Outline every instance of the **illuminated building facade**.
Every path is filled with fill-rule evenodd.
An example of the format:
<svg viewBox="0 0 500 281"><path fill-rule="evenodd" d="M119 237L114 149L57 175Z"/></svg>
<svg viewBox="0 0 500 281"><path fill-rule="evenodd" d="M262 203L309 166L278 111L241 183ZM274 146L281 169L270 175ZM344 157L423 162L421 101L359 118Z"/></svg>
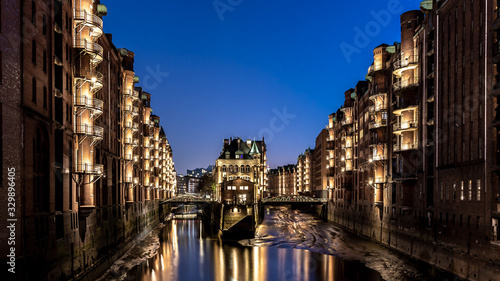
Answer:
<svg viewBox="0 0 500 281"><path fill-rule="evenodd" d="M225 181L230 181L240 178L255 183L255 200L258 200L267 190L267 176L266 172L267 166L267 149L264 140L260 141L250 140L244 141L240 138L230 139L224 139L223 147L220 156L216 161L214 171L216 186L216 195L217 200L221 200L221 184Z"/></svg>
<svg viewBox="0 0 500 281"><path fill-rule="evenodd" d="M1 146L2 166L15 166L18 208L16 215L18 219L16 257L17 271L23 273L22 280L63 280L82 277L91 269L99 271L107 254L123 253L133 239L149 230L158 223L160 215L159 201L174 195L176 181L170 145L159 123L159 118L154 116L143 101L143 90L134 86L138 81L133 69L134 53L125 49L117 49L112 42L112 36L103 32L103 18L107 13L106 7L98 1L89 0L59 1L3 1L2 6L0 41L0 89L3 93L0 98L1 125L9 124L9 133L2 136ZM149 169L145 168L147 148L149 153ZM144 137L147 127L150 133L148 143ZM0 218L5 223L7 213L1 212ZM8 245L3 243L0 249L4 254Z"/></svg>
<svg viewBox="0 0 500 281"><path fill-rule="evenodd" d="M373 52L374 61L368 69L365 81L360 81L355 88L345 91L345 104L328 118L330 160L328 176L329 196L328 215L330 220L345 226L356 232L414 257L473 280L494 280L498 275L500 202L498 174L498 131L500 116L497 105L498 79L498 40L495 35L500 26L498 1L421 1L421 10L404 12L401 16L401 43L377 46Z"/></svg>

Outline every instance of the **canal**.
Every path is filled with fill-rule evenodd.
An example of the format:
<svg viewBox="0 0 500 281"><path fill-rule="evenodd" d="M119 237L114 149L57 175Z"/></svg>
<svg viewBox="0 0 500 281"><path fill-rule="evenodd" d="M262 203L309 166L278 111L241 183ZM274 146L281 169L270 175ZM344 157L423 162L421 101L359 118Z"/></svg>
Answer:
<svg viewBox="0 0 500 281"><path fill-rule="evenodd" d="M248 281L285 280L347 280L351 281L372 280L459 280L454 277L435 270L428 266L405 257L377 244L367 241L349 233L329 223L317 219L311 215L284 207L267 208L263 223L258 228L255 239L249 239L237 241L224 241L210 235L206 226L199 220L172 220L156 230L143 241L131 249L129 253L116 262L101 280L167 281L202 280L244 280Z"/></svg>

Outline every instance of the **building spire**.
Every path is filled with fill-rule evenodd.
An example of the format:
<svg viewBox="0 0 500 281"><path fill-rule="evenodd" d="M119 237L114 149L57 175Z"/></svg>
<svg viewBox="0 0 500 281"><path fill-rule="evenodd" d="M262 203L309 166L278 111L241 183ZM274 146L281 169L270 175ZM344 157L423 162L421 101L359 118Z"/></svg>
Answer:
<svg viewBox="0 0 500 281"><path fill-rule="evenodd" d="M251 155L256 154L260 154L260 153L257 147L256 142L254 139L251 150L249 154Z"/></svg>

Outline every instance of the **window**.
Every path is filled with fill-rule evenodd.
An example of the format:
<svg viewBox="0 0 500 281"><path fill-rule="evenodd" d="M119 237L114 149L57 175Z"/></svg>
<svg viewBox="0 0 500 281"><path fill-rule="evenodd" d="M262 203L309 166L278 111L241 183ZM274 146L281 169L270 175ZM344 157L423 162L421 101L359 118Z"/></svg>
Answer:
<svg viewBox="0 0 500 281"><path fill-rule="evenodd" d="M244 190L248 190L248 186L244 186Z"/></svg>
<svg viewBox="0 0 500 281"><path fill-rule="evenodd" d="M453 197L454 202L457 198L456 188L457 186L456 187L456 182L453 182L453 187L452 191Z"/></svg>
<svg viewBox="0 0 500 281"><path fill-rule="evenodd" d="M47 87L44 86L43 91L43 108L46 109L47 109Z"/></svg>
<svg viewBox="0 0 500 281"><path fill-rule="evenodd" d="M244 186L240 186L240 190L244 190Z"/></svg>
<svg viewBox="0 0 500 281"><path fill-rule="evenodd" d="M32 83L32 102L36 104L37 101L36 96L37 95L36 90L37 85L36 87L36 81L34 77L33 76Z"/></svg>
<svg viewBox="0 0 500 281"><path fill-rule="evenodd" d="M43 14L43 18L41 19L43 19L42 23L43 25L42 27L43 31L43 35L45 35L46 37L47 33L47 19L45 14Z"/></svg>
<svg viewBox="0 0 500 281"><path fill-rule="evenodd" d="M246 172L250 172L250 167L248 164L246 167Z"/></svg>
<svg viewBox="0 0 500 281"><path fill-rule="evenodd" d="M462 202L465 198L464 191L464 181L461 181L460 184L461 184L460 195L460 199Z"/></svg>
<svg viewBox="0 0 500 281"><path fill-rule="evenodd" d="M231 164L229 167L229 172L233 172L233 167Z"/></svg>
<svg viewBox="0 0 500 281"><path fill-rule="evenodd" d="M444 189L443 182L440 182L440 200L442 201L444 198Z"/></svg>
<svg viewBox="0 0 500 281"><path fill-rule="evenodd" d="M32 1L32 23L35 27L36 25L36 6L35 1Z"/></svg>
<svg viewBox="0 0 500 281"><path fill-rule="evenodd" d="M32 62L35 66L36 64L36 41L34 40L32 40Z"/></svg>
<svg viewBox="0 0 500 281"><path fill-rule="evenodd" d="M448 180L446 183L446 200L450 200L449 191L450 193L450 184Z"/></svg>
<svg viewBox="0 0 500 281"><path fill-rule="evenodd" d="M227 170L225 165L222 166L222 171L225 172L227 171L225 170Z"/></svg>
<svg viewBox="0 0 500 281"><path fill-rule="evenodd" d="M43 52L43 60L42 64L43 62L42 68L44 73L47 73L47 54L45 49Z"/></svg>
<svg viewBox="0 0 500 281"><path fill-rule="evenodd" d="M476 199L477 201L481 201L481 181L479 178L477 181L477 195Z"/></svg>
<svg viewBox="0 0 500 281"><path fill-rule="evenodd" d="M471 201L472 199L472 180L469 180L468 193L468 200Z"/></svg>

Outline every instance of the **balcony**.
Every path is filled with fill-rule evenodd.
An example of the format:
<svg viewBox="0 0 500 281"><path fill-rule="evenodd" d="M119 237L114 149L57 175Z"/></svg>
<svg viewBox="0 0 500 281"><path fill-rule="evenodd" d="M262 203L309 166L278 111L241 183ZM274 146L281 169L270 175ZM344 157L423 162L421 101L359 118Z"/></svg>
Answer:
<svg viewBox="0 0 500 281"><path fill-rule="evenodd" d="M393 74L398 77L401 77L403 71L412 70L416 68L417 68L418 64L419 57L418 55L414 55L412 56L408 56L399 59L393 63ZM413 51L416 52L416 51L417 50Z"/></svg>
<svg viewBox="0 0 500 281"><path fill-rule="evenodd" d="M341 120L341 125L344 126L352 125L353 121L353 119L351 118L348 118Z"/></svg>
<svg viewBox="0 0 500 281"><path fill-rule="evenodd" d="M376 104L369 107L369 112L373 114L375 113L387 111L387 103L383 102L384 103L380 102L381 103L376 103Z"/></svg>
<svg viewBox="0 0 500 281"><path fill-rule="evenodd" d="M124 138L124 144L126 145L135 147L138 146L138 140L133 138Z"/></svg>
<svg viewBox="0 0 500 281"><path fill-rule="evenodd" d="M96 138L102 139L104 130L102 127L98 126L92 126L84 124L85 125L75 125L75 132L78 134L89 136Z"/></svg>
<svg viewBox="0 0 500 281"><path fill-rule="evenodd" d="M137 106L129 105L125 105L124 104L123 109L126 115L127 114L138 115L139 111L138 107Z"/></svg>
<svg viewBox="0 0 500 281"><path fill-rule="evenodd" d="M376 72L381 70L383 69L382 65L383 67L382 63L376 63L374 62L368 69L368 74L369 76L373 76L375 73Z"/></svg>
<svg viewBox="0 0 500 281"><path fill-rule="evenodd" d="M393 124L393 132L396 133L396 132L400 133L406 131L413 131L417 129L418 127L418 123L414 120L406 120L408 121L403 121Z"/></svg>
<svg viewBox="0 0 500 281"><path fill-rule="evenodd" d="M81 49L92 56L92 62L97 64L103 61L103 49L99 44L83 39L75 38L73 46L76 49Z"/></svg>
<svg viewBox="0 0 500 281"><path fill-rule="evenodd" d="M376 155L371 155L369 156L369 160L370 162L379 161L383 161L387 160L387 158L386 154L374 154Z"/></svg>
<svg viewBox="0 0 500 281"><path fill-rule="evenodd" d="M103 22L101 18L85 10L81 11L82 10L75 10L74 15L74 19L75 23L80 24L91 27L92 29L92 36L99 37L103 32Z"/></svg>
<svg viewBox="0 0 500 281"><path fill-rule="evenodd" d="M76 96L75 99L74 106L77 107L92 110L93 115L101 115L103 111L103 101L102 101L98 99L86 96Z"/></svg>
<svg viewBox="0 0 500 281"><path fill-rule="evenodd" d="M399 144L395 144L393 147L393 151L396 152L400 152L413 150L417 150L418 148L418 143L416 142L414 143L409 143Z"/></svg>
<svg viewBox="0 0 500 281"><path fill-rule="evenodd" d="M387 120L385 119L381 119L376 121L371 121L369 124L369 129L375 129L387 126Z"/></svg>
<svg viewBox="0 0 500 281"><path fill-rule="evenodd" d="M127 89L125 90L123 90L122 93L124 97L129 97L134 99L138 99L139 97L139 92L135 90L131 90Z"/></svg>
<svg viewBox="0 0 500 281"><path fill-rule="evenodd" d="M96 92L100 90L103 86L103 78L104 80L103 74L97 71L93 70L92 71L85 68L79 69L77 67L77 70L75 70L75 79L91 83L91 90L92 92Z"/></svg>
<svg viewBox="0 0 500 281"><path fill-rule="evenodd" d="M76 164L75 167L74 173L81 174L92 174L99 175L103 173L103 165L97 164L87 163L83 163L81 164Z"/></svg>
<svg viewBox="0 0 500 281"><path fill-rule="evenodd" d="M385 177L374 177L376 178L370 177L368 181L370 185L375 184L381 184L386 182Z"/></svg>
<svg viewBox="0 0 500 281"><path fill-rule="evenodd" d="M378 88L369 92L369 98L370 100L374 100L379 97L382 98L387 96L387 90L383 88Z"/></svg>
<svg viewBox="0 0 500 281"><path fill-rule="evenodd" d="M416 87L418 87L419 83L419 79L418 77L414 77L408 79L396 81L393 85L393 88L394 92L397 92L409 89Z"/></svg>
<svg viewBox="0 0 500 281"><path fill-rule="evenodd" d="M335 148L335 144L333 140L329 140L328 142L327 140L326 146L326 150L334 150Z"/></svg>
<svg viewBox="0 0 500 281"><path fill-rule="evenodd" d="M386 141L387 141L385 137L371 137L370 140L370 146L385 145Z"/></svg>

